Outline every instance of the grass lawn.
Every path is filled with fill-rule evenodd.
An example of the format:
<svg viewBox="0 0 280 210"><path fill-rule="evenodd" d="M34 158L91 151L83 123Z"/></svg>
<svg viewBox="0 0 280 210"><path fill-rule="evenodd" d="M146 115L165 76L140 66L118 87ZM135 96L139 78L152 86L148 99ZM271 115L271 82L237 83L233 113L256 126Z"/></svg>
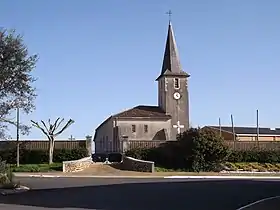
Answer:
<svg viewBox="0 0 280 210"><path fill-rule="evenodd" d="M47 164L23 164L18 167L15 165L11 165L11 168L12 172L47 172L62 171L62 163L54 163L50 165L46 163Z"/></svg>

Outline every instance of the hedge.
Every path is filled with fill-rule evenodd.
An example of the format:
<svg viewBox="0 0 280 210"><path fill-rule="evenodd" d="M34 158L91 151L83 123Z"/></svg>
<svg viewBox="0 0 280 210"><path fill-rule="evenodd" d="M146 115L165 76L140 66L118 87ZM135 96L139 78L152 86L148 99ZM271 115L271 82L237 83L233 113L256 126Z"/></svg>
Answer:
<svg viewBox="0 0 280 210"><path fill-rule="evenodd" d="M178 147L176 151L176 147L174 143L169 146L164 146L157 148L135 148L128 151L124 154L127 156L142 160L153 161L157 167L160 167L172 169L186 169L191 167L187 160L183 158L181 158L182 156L178 154Z"/></svg>
<svg viewBox="0 0 280 210"><path fill-rule="evenodd" d="M20 152L20 163L23 164L34 164L47 163L49 158L48 151L49 150L31 150L21 149ZM88 151L89 150L80 148L81 149L71 149L73 150L65 149L54 149L54 151L53 162L57 162L57 163L65 161L74 160L80 159L88 156ZM7 163L14 164L16 163L16 150L12 149L14 150L5 150L0 152L0 159L5 160Z"/></svg>
<svg viewBox="0 0 280 210"><path fill-rule="evenodd" d="M190 166L186 160L181 155L176 152L175 148L171 148L164 147L166 148L152 148L148 149L144 148L137 148L127 151L126 154L128 156L143 160L154 161L157 166L166 168L179 169L187 169L191 170ZM280 151L274 150L264 150L252 149L254 150L242 151L230 151L230 154L225 161L234 163L239 162L247 162L270 163L280 163Z"/></svg>
<svg viewBox="0 0 280 210"><path fill-rule="evenodd" d="M243 151L231 151L231 153L227 160L229 162L249 162L268 163L280 163L280 151L276 150L265 150L251 149L253 150Z"/></svg>

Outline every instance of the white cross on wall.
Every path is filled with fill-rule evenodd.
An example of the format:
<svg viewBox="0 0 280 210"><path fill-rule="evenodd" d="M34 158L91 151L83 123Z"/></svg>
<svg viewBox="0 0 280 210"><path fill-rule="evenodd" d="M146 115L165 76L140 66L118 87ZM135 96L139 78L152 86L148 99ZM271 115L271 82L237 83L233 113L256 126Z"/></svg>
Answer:
<svg viewBox="0 0 280 210"><path fill-rule="evenodd" d="M181 132L181 128L184 128L184 125L180 125L180 120L179 122L178 120L176 125L172 125L174 126L172 127L177 129L177 133L180 134Z"/></svg>

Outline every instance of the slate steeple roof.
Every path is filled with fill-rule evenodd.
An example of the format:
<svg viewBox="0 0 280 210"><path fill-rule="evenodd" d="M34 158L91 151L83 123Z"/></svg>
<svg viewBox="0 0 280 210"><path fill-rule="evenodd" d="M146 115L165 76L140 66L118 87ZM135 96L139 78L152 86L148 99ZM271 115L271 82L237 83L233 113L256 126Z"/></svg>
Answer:
<svg viewBox="0 0 280 210"><path fill-rule="evenodd" d="M181 63L180 62L179 55L177 47L173 30L172 26L171 21L169 21L167 38L166 43L165 51L163 61L161 73L157 80L162 76L166 75L175 76L184 76L188 77L189 75L185 72L182 69Z"/></svg>

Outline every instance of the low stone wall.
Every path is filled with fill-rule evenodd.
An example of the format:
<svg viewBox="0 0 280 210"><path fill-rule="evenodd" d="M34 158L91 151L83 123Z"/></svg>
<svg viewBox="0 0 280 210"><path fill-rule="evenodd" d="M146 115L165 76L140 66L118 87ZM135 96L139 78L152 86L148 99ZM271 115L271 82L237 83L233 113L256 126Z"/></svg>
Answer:
<svg viewBox="0 0 280 210"><path fill-rule="evenodd" d="M121 166L123 170L137 171L142 172L149 172L153 173L154 171L154 162L150 161L146 161L138 159L137 159L130 157L124 156L121 165L123 166Z"/></svg>
<svg viewBox="0 0 280 210"><path fill-rule="evenodd" d="M84 169L89 167L92 164L93 160L92 162L92 158L91 156L89 157L83 158L78 160L68 161L63 161L63 172L75 172L80 171Z"/></svg>

